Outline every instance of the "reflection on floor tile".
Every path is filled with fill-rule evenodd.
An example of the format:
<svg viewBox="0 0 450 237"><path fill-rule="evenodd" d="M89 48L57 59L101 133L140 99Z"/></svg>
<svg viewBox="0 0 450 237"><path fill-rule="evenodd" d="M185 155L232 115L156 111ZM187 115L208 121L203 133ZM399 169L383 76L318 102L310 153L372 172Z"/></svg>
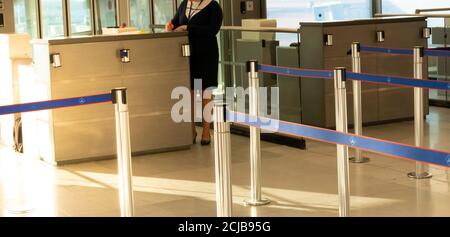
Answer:
<svg viewBox="0 0 450 237"><path fill-rule="evenodd" d="M338 216L336 146L307 140L307 150L303 150L262 142L263 171L263 195L273 201L270 205L256 208L244 206L244 202L249 196L250 190L249 138L232 135L232 175L235 216L291 216L295 217L312 216ZM117 188L117 164L115 160L110 160L70 165L57 168L41 162L18 157L5 147L0 152L0 216L119 216L120 212ZM137 157L133 158L135 211L137 216L159 217L188 216L216 216L214 159L212 147L204 147L197 145L190 150ZM350 164L351 198L351 215L356 216L450 216L450 178L449 169L432 166L429 171L434 175L433 179L420 181L409 179L406 174L414 169L414 162L386 157L378 154L364 153L372 160L368 164ZM450 151L450 110L432 107L427 120L425 139L431 148ZM412 144L414 143L413 125L410 121L364 128L365 135ZM34 211L20 215L12 212L29 208Z"/></svg>

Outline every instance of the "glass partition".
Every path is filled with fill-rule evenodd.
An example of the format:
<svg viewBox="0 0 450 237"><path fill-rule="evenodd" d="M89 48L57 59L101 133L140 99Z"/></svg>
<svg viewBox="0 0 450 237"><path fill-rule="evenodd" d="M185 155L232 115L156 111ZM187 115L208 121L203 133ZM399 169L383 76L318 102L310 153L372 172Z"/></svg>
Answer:
<svg viewBox="0 0 450 237"><path fill-rule="evenodd" d="M151 17L150 12L150 1L148 0L130 0L130 26L135 27L139 30L140 30L144 32L148 32L151 30L150 27L151 23L150 22Z"/></svg>
<svg viewBox="0 0 450 237"><path fill-rule="evenodd" d="M15 27L16 33L28 33L33 39L38 37L37 18L37 14L36 1L28 0L14 0Z"/></svg>
<svg viewBox="0 0 450 237"><path fill-rule="evenodd" d="M59 37L64 36L64 27L63 4L63 0L41 0L41 15L42 23L41 21L42 31L42 38L55 37Z"/></svg>
<svg viewBox="0 0 450 237"><path fill-rule="evenodd" d="M220 47L219 87L223 90L230 88L235 88L237 92L242 89L246 90L249 84L246 63L248 60L257 59L259 63L297 68L300 67L299 56L299 35L296 28L285 30L272 29L263 31L238 29L223 27L219 36L221 42ZM278 115L281 120L298 123L302 122L301 100L300 95L301 86L299 78L295 78L278 75L260 73L260 86L268 88L267 102L268 110L273 112L270 101L274 100L273 96L277 96L279 102ZM235 102L232 106L234 110L248 113L248 98L244 107L237 100L241 96L234 94ZM271 88L279 88L278 96L272 94Z"/></svg>
<svg viewBox="0 0 450 237"><path fill-rule="evenodd" d="M91 0L69 0L70 18L70 25L71 35L92 35L92 25L91 4Z"/></svg>
<svg viewBox="0 0 450 237"><path fill-rule="evenodd" d="M433 20L433 24L429 27L432 27L432 34L429 46L431 48L436 48L444 50L450 50L450 40L447 36L450 32L450 18L446 19L438 18ZM446 57L429 57L429 78L436 80L444 80L446 81L450 80L450 58ZM439 105L443 105L450 106L450 94L448 91L440 90L430 90L430 99L432 104ZM445 13L450 14L450 11Z"/></svg>
<svg viewBox="0 0 450 237"><path fill-rule="evenodd" d="M450 44L450 40L446 37L450 32L450 21L445 19L439 18L433 18L433 20L429 20L428 24L432 31L431 37L428 48L434 48L446 50L450 50L449 46ZM428 57L428 68L429 78L433 80L441 80L446 81L450 80L450 61L448 57ZM440 105L443 102L449 104L450 100L450 95L447 91L441 90L430 90L430 99L432 104ZM446 12L446 14L450 14L450 12ZM438 12L441 14L442 12Z"/></svg>

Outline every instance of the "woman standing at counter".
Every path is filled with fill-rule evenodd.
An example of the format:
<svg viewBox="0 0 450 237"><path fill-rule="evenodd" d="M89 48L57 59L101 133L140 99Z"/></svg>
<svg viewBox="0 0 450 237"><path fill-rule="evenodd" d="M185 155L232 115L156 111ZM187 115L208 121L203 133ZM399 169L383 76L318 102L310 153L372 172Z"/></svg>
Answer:
<svg viewBox="0 0 450 237"><path fill-rule="evenodd" d="M175 16L166 26L166 31L188 31L191 49L190 66L191 76L192 104L195 97L195 93L194 89L201 89L199 88L194 88L194 83L196 79L202 79L202 102L203 108L211 102L211 98L204 98L205 91L218 86L218 74L219 50L216 36L220 30L222 24L223 14L220 5L214 0L184 0L179 7ZM209 145L211 137L210 132L210 125L203 117L203 131L201 145ZM194 120L192 124L194 137L193 139L195 145L196 135ZM194 118L194 110L191 117Z"/></svg>

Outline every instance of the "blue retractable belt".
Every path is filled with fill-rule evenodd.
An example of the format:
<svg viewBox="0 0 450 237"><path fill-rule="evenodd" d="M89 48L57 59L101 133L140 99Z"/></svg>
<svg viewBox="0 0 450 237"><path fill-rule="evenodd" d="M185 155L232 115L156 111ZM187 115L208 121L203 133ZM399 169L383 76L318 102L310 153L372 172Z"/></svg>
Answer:
<svg viewBox="0 0 450 237"><path fill-rule="evenodd" d="M341 133L336 131L297 124L265 118L256 119L255 117L233 111L227 110L227 121L254 127L263 128L272 131L311 139L330 143L339 144L372 152L408 159L415 161L428 163L446 167L450 167L450 153L439 151L435 151L423 148L415 147L377 139ZM275 124L279 124L276 128Z"/></svg>
<svg viewBox="0 0 450 237"><path fill-rule="evenodd" d="M361 52L365 52L380 53L390 54L405 55L413 55L414 53L415 52L411 49L396 49L384 48L365 46L361 46Z"/></svg>
<svg viewBox="0 0 450 237"><path fill-rule="evenodd" d="M443 81L421 80L412 78L391 76L384 76L368 74L357 73L347 72L347 78L350 80L356 80L366 82L387 84L394 85L412 87L419 87L427 89L450 90L450 81ZM308 70L300 69L283 67L264 65L258 65L260 71L267 73L283 75L295 77L314 78L318 78L331 79L335 76L333 71Z"/></svg>
<svg viewBox="0 0 450 237"><path fill-rule="evenodd" d="M363 74L357 73L347 72L347 78L351 80L356 80L368 82L396 85L412 87L419 87L429 89L450 90L450 81L442 81L422 80L411 78L400 77L390 76L382 76L367 74Z"/></svg>
<svg viewBox="0 0 450 237"><path fill-rule="evenodd" d="M274 66L266 65L258 65L258 69L262 72L268 73L285 75L290 76L296 77L313 78L319 78L330 79L334 78L334 72L332 71L309 70L291 68Z"/></svg>
<svg viewBox="0 0 450 237"><path fill-rule="evenodd" d="M99 103L112 102L112 97L111 93L107 93L109 94L104 94L91 96L72 98L57 100L38 102L22 104L4 106L0 106L0 115L5 115L9 114L29 112L36 111L54 109L66 107L95 104Z"/></svg>
<svg viewBox="0 0 450 237"><path fill-rule="evenodd" d="M425 56L429 56L442 57L450 57L450 51L441 50L427 49L425 51Z"/></svg>
<svg viewBox="0 0 450 237"><path fill-rule="evenodd" d="M385 48L375 47L365 46L361 46L361 52L383 53L387 54L408 55L414 55L414 50L410 49L399 49ZM445 50L433 49L425 49L425 56L447 57L450 57L450 51Z"/></svg>

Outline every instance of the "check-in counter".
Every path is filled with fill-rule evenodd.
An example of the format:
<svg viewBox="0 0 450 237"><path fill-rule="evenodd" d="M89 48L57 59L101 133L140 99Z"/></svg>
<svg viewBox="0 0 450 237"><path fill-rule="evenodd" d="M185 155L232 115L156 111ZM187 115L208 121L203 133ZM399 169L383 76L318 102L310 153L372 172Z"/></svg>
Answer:
<svg viewBox="0 0 450 237"><path fill-rule="evenodd" d="M302 22L300 29L301 40L300 49L300 64L301 68L332 70L336 67L344 67L352 71L351 56L348 55L352 42L359 42L363 45L388 48L406 48L411 49L416 46L427 47L428 40L423 37L423 30L427 25L426 17L397 17L393 18L380 18L330 22ZM362 90L363 116L363 122L367 124L375 124L414 118L414 93L412 88L408 88L378 84L363 83ZM334 85L332 80L314 79L301 79L302 121L306 124L327 127L335 127L335 110ZM413 56L366 53L362 53L361 58L362 73L367 73L396 76L413 77ZM352 83L347 81L349 122L353 124L353 106ZM426 57L423 65L424 78L428 78L427 60ZM426 107L424 111L428 112L428 93L425 93L424 99ZM384 36L383 39L377 39L377 32ZM326 42L327 36L331 36L332 41Z"/></svg>
<svg viewBox="0 0 450 237"><path fill-rule="evenodd" d="M14 33L15 24L14 19L14 13L13 0L0 0L0 34L7 33Z"/></svg>
<svg viewBox="0 0 450 237"><path fill-rule="evenodd" d="M108 92L113 88L122 87L128 88L128 96L132 151L135 155L176 150L189 148L192 142L191 125L187 123L175 123L171 117L172 107L177 101L171 99L172 90L178 87L189 87L189 58L182 55L182 45L189 43L187 33L159 33L150 34L107 36L100 36L37 40L33 41L34 64L36 79L26 83L23 101L41 101L98 94ZM55 164L63 164L103 158L111 158L116 154L115 135L115 118L114 109L111 104L93 105L24 114L24 148L35 153L45 161ZM129 62L121 61L120 50L129 49Z"/></svg>

